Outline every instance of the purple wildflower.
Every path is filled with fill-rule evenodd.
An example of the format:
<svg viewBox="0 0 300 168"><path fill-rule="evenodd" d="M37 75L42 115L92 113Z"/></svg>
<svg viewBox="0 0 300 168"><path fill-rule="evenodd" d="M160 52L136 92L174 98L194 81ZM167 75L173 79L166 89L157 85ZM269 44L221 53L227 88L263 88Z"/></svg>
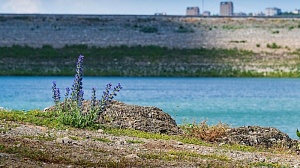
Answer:
<svg viewBox="0 0 300 168"><path fill-rule="evenodd" d="M78 103L77 101L78 106L81 106L84 99L83 97L84 93L83 89L82 91L81 89L79 92L78 99Z"/></svg>
<svg viewBox="0 0 300 168"><path fill-rule="evenodd" d="M55 103L55 104L59 103L60 99L60 92L59 88L56 87L56 83L54 80L52 86L53 97L52 97Z"/></svg>
<svg viewBox="0 0 300 168"><path fill-rule="evenodd" d="M96 88L93 87L92 90L91 103L91 108L94 108L96 105L96 100L97 102L96 97Z"/></svg>
<svg viewBox="0 0 300 168"><path fill-rule="evenodd" d="M115 96L117 96L117 92L119 92L122 88L122 87L119 82L118 85L114 87L113 91L108 97L110 102Z"/></svg>
<svg viewBox="0 0 300 168"><path fill-rule="evenodd" d="M69 95L70 91L70 88L68 86L66 89L65 98L67 99Z"/></svg>
<svg viewBox="0 0 300 168"><path fill-rule="evenodd" d="M109 99L109 94L112 84L110 84L110 83L106 85L106 88L104 92L103 90L103 94L101 100L101 105L100 103L101 108L105 108L105 106L106 106Z"/></svg>
<svg viewBox="0 0 300 168"><path fill-rule="evenodd" d="M109 83L109 84L106 85L106 88L104 92L103 90L103 94L100 102L100 109L99 113L103 111L104 111L105 107L107 106L109 102L111 102L113 98L117 95L117 91L118 93L122 88L120 84L120 83L115 87L114 88L111 94L110 91L112 86L113 85Z"/></svg>
<svg viewBox="0 0 300 168"><path fill-rule="evenodd" d="M81 93L80 93L82 89L82 85L83 69L83 60L84 56L82 55L81 54L78 58L76 70L76 73L74 81L71 89L72 91L71 98L79 103L78 104L78 105L81 104L82 99L83 99L80 94L83 94Z"/></svg>

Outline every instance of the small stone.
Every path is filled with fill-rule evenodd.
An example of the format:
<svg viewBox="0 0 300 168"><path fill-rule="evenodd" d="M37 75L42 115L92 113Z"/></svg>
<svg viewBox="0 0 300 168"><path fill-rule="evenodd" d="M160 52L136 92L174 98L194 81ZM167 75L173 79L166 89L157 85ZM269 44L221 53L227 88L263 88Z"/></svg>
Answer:
<svg viewBox="0 0 300 168"><path fill-rule="evenodd" d="M126 154L125 159L139 159L139 156L136 154L129 154L131 155L127 155Z"/></svg>
<svg viewBox="0 0 300 168"><path fill-rule="evenodd" d="M102 133L105 132L101 129L98 129L97 131L98 133Z"/></svg>
<svg viewBox="0 0 300 168"><path fill-rule="evenodd" d="M125 141L119 140L121 141L116 141L115 144L120 145L126 145L128 143Z"/></svg>
<svg viewBox="0 0 300 168"><path fill-rule="evenodd" d="M260 158L259 161L261 162L265 162L265 158Z"/></svg>
<svg viewBox="0 0 300 168"><path fill-rule="evenodd" d="M57 138L56 141L57 143L70 144L72 143L72 140L70 138L66 137L62 138Z"/></svg>
<svg viewBox="0 0 300 168"><path fill-rule="evenodd" d="M4 158L9 156L9 155L4 153L0 153L0 158Z"/></svg>
<svg viewBox="0 0 300 168"><path fill-rule="evenodd" d="M226 144L227 143L222 142L224 143L220 143L219 146L222 146Z"/></svg>

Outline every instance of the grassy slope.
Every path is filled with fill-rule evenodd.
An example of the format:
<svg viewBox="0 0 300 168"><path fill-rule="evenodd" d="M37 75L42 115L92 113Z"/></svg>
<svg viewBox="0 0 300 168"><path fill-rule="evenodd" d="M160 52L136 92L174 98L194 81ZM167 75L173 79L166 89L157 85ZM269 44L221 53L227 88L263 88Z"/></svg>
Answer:
<svg viewBox="0 0 300 168"><path fill-rule="evenodd" d="M76 63L76 58L81 54L85 56L84 66L85 76L187 76L196 77L200 76L221 77L260 77L267 75L255 71L244 71L235 67L243 66L254 63L263 66L269 64L276 66L289 65L289 62L297 62L292 65L296 67L300 62L297 58L283 62L275 58L265 59L250 51L243 51L235 49L175 49L171 49L155 46L139 46L129 47L125 46L101 48L93 47L88 47L85 45L76 45L74 46L66 46L63 48L56 49L49 46L44 46L41 48L33 48L25 46L0 47L0 75L40 75L44 76L55 75L69 76L74 74L73 68ZM298 77L300 73L297 71L288 73L279 72L268 73L267 76L272 77Z"/></svg>

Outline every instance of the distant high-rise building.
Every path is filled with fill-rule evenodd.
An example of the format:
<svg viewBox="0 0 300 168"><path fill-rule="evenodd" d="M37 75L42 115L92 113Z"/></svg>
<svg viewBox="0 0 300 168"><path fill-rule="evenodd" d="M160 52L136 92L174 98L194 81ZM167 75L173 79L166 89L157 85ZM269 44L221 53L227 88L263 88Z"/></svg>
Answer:
<svg viewBox="0 0 300 168"><path fill-rule="evenodd" d="M227 2L221 2L220 5L220 15L223 16L233 16L233 2L229 1L225 1Z"/></svg>
<svg viewBox="0 0 300 168"><path fill-rule="evenodd" d="M300 9L296 9L291 12L294 14L300 14Z"/></svg>
<svg viewBox="0 0 300 168"><path fill-rule="evenodd" d="M211 12L209 11L203 11L203 14L201 15L206 16L210 16L211 14Z"/></svg>
<svg viewBox="0 0 300 168"><path fill-rule="evenodd" d="M273 8L266 8L265 11L265 16L275 16L281 14L281 9L275 7Z"/></svg>
<svg viewBox="0 0 300 168"><path fill-rule="evenodd" d="M199 16L200 12L200 11L199 7L187 7L186 11L186 15L189 16Z"/></svg>

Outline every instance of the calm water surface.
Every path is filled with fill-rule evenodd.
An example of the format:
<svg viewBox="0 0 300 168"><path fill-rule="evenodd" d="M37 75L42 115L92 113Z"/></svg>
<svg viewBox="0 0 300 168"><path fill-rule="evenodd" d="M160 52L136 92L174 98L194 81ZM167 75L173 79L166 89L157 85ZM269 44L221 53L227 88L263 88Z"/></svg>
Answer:
<svg viewBox="0 0 300 168"><path fill-rule="evenodd" d="M296 138L295 130L300 127L300 79L281 79L259 78L157 78L97 77L84 77L83 81L83 85L85 93L85 99L90 99L92 86L98 89L98 97L101 97L102 91L109 82L115 85L120 82L123 88L116 99L126 103L149 106L156 106L168 113L180 124L187 122L199 121L207 120L209 124L214 124L220 122L227 123L231 126L257 125L262 126L270 126L275 127L288 134L291 138ZM53 105L51 88L52 81L56 81L63 95L65 87L71 87L73 81L73 77L0 77L0 106L9 109L25 110L36 109L41 109Z"/></svg>

